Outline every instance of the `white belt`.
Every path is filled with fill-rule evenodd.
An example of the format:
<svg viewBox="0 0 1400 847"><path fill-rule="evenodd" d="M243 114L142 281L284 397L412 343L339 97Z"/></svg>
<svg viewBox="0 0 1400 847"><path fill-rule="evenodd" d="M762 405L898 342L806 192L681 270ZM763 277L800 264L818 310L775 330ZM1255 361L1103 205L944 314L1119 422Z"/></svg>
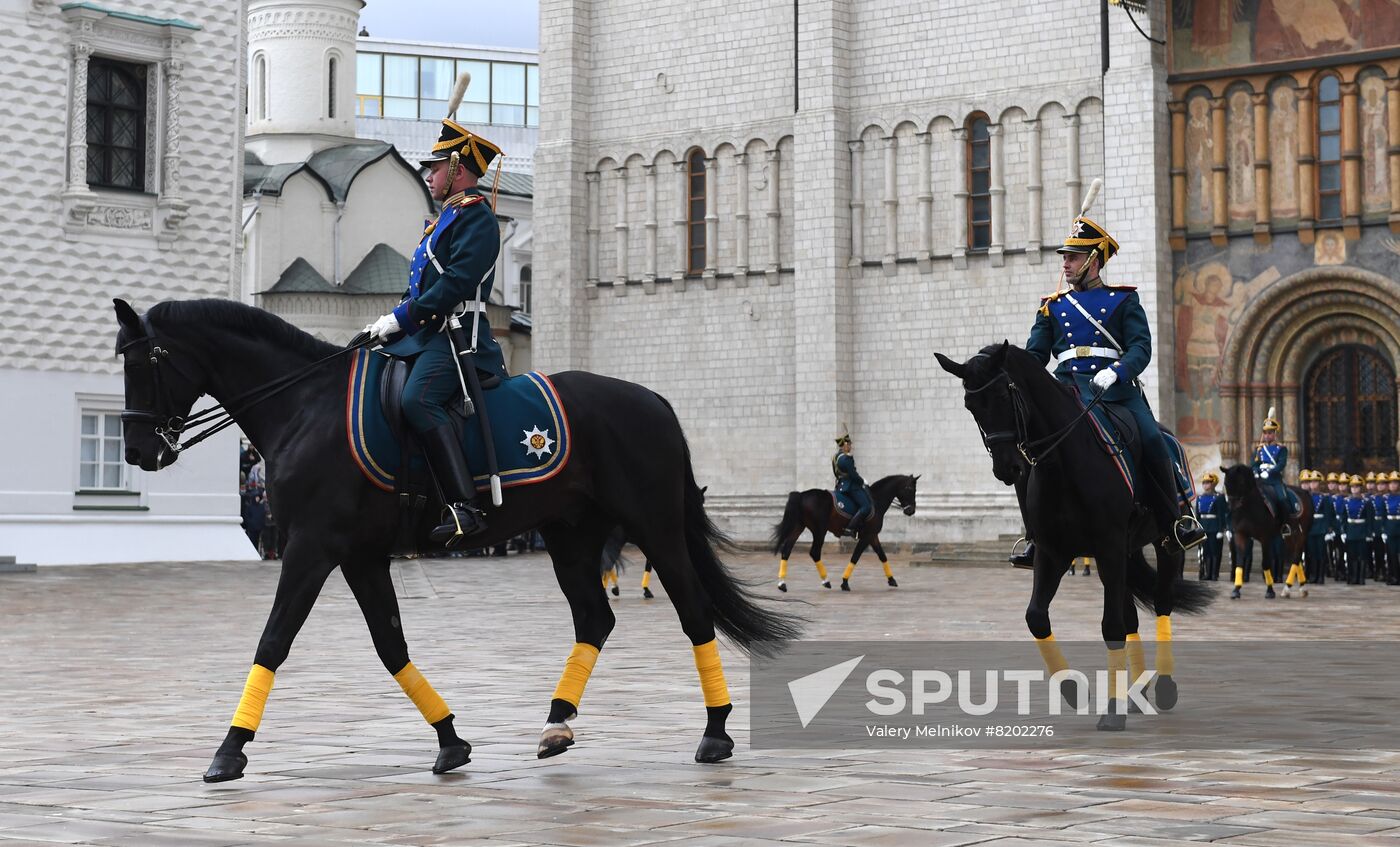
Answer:
<svg viewBox="0 0 1400 847"><path fill-rule="evenodd" d="M1348 518L1347 521L1349 523L1363 523L1367 522L1367 519L1363 518Z"/></svg>
<svg viewBox="0 0 1400 847"><path fill-rule="evenodd" d="M1061 363L1071 359L1080 358L1102 358L1116 360L1120 358L1118 351L1111 348L1107 348L1091 346L1072 347L1056 356L1057 363Z"/></svg>

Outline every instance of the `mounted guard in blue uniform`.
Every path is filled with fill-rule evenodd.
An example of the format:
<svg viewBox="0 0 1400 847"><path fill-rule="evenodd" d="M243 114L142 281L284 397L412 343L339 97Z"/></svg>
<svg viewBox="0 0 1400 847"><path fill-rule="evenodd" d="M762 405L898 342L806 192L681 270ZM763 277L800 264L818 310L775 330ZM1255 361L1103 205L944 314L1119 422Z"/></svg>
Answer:
<svg viewBox="0 0 1400 847"><path fill-rule="evenodd" d="M1103 392L1102 404L1113 406L1132 416L1140 433L1142 482L1138 500L1153 513L1167 549L1185 549L1201 543L1206 535L1188 508L1183 515L1179 480L1164 437L1137 380L1150 362L1152 351L1150 326L1134 286L1110 285L1100 278L1101 268L1119 251L1119 245L1101 226L1082 215L1074 220L1071 232L1057 252L1063 256L1064 279L1071 285L1042 298L1025 349L1046 365L1053 358L1057 363L1054 376L1075 388L1086 405L1092 402L1096 393ZM1034 560L1033 540L1009 560L1019 567L1030 567ZM1024 492L1018 488L1018 500L1024 501Z"/></svg>
<svg viewBox="0 0 1400 847"><path fill-rule="evenodd" d="M852 516L844 533L856 537L873 511L873 503L867 485L857 470L852 453L853 445L849 433L845 433L835 440L839 450L832 456L832 467L836 480L836 492L847 497L856 504L857 510Z"/></svg>
<svg viewBox="0 0 1400 847"><path fill-rule="evenodd" d="M365 329L385 343L384 352L413 363L403 394L403 415L417 435L446 503L443 522L430 533L431 540L451 546L486 529L484 517L476 502L475 486L459 437L445 407L467 386L458 355L466 355L486 377L506 377L504 357L485 317L501 243L499 227L493 208L477 186L493 159L501 155L501 149L453 120L471 76L463 74L457 81L440 136L422 163L433 199L443 204L437 218L428 224L411 261L407 289L400 304ZM470 350L455 349L448 323L455 318Z"/></svg>
<svg viewBox="0 0 1400 847"><path fill-rule="evenodd" d="M1289 535L1291 530L1286 520L1299 512L1299 505L1285 483L1284 476L1288 459L1287 447L1276 442L1281 426L1275 415L1275 409L1270 407L1262 426L1260 443L1256 448L1252 466L1267 503L1282 525L1281 535Z"/></svg>

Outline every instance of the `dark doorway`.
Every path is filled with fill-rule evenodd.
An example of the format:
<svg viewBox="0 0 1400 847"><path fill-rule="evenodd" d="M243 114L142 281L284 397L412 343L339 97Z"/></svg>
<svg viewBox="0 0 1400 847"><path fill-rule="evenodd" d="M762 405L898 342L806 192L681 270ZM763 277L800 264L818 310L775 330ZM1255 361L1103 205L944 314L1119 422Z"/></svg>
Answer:
<svg viewBox="0 0 1400 847"><path fill-rule="evenodd" d="M1384 357L1371 348L1346 344L1325 352L1308 371L1303 387L1303 399L1307 424L1305 433L1304 466L1326 471L1343 471L1363 474L1371 470L1394 470L1397 466L1396 378L1394 370Z"/></svg>

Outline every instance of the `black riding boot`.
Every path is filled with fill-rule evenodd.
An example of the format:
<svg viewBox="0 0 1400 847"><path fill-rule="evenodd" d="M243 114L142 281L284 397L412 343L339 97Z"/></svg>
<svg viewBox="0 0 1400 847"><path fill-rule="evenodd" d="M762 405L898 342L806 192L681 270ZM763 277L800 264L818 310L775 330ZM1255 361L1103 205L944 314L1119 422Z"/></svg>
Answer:
<svg viewBox="0 0 1400 847"><path fill-rule="evenodd" d="M1032 539L1026 538L1024 547L1018 553L1013 546L1013 553L1008 557L1008 561L1014 566L1018 568L1034 568L1035 543Z"/></svg>
<svg viewBox="0 0 1400 847"><path fill-rule="evenodd" d="M1164 458L1159 462L1144 462L1149 479L1143 481L1151 488L1149 496L1153 503L1152 507L1160 527L1166 527L1163 544L1169 551L1186 550L1201 544L1206 538L1205 531L1189 510L1183 514L1176 498L1176 477L1169 460Z"/></svg>
<svg viewBox="0 0 1400 847"><path fill-rule="evenodd" d="M466 537L480 533L486 529L484 517L475 502L475 487L457 434L451 425L444 424L419 434L426 457L443 493L446 503L443 523L432 530L429 535L431 541L453 547Z"/></svg>

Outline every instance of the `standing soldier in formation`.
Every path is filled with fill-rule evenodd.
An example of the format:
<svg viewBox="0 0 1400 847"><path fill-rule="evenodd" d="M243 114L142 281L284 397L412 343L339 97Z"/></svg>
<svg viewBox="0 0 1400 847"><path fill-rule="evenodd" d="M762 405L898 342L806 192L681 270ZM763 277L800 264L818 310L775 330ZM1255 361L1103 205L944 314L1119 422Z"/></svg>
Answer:
<svg viewBox="0 0 1400 847"><path fill-rule="evenodd" d="M1300 474L1300 481L1305 489L1309 491L1312 499L1313 509L1312 521L1308 533L1305 550L1305 578L1308 583L1324 584L1329 562L1329 556L1327 539L1333 531L1335 519L1331 496L1322 490L1323 476L1321 471L1305 471L1306 478Z"/></svg>
<svg viewBox="0 0 1400 847"><path fill-rule="evenodd" d="M1364 585L1369 555L1369 543L1374 534L1374 513L1371 502L1364 496L1364 484L1361 476L1352 474L1349 481L1351 495L1344 500L1341 522L1346 550L1347 584Z"/></svg>
<svg viewBox="0 0 1400 847"><path fill-rule="evenodd" d="M1400 470L1389 472L1387 483L1388 492L1385 496L1386 515L1384 524L1383 535L1387 556L1387 576L1386 581L1388 585L1400 585Z"/></svg>
<svg viewBox="0 0 1400 847"><path fill-rule="evenodd" d="M1386 493L1388 485L1388 473L1383 471L1378 473L1368 473L1366 479L1366 495L1372 506L1375 528L1370 549L1370 578L1377 581L1383 579L1386 571L1386 544L1383 538L1387 512Z"/></svg>
<svg viewBox="0 0 1400 847"><path fill-rule="evenodd" d="M1198 580L1218 581L1224 544L1230 531L1230 519L1228 505L1224 496L1216 493L1216 486L1219 482L1219 476L1213 471L1204 474L1201 479L1203 491L1197 500L1200 523L1207 536L1200 548Z"/></svg>
<svg viewBox="0 0 1400 847"><path fill-rule="evenodd" d="M1344 502L1346 498L1346 486L1349 476L1345 473L1329 472L1326 477L1328 488L1328 499L1331 504L1333 518L1327 536L1330 575L1337 579L1343 579L1345 574L1345 548L1342 538Z"/></svg>

